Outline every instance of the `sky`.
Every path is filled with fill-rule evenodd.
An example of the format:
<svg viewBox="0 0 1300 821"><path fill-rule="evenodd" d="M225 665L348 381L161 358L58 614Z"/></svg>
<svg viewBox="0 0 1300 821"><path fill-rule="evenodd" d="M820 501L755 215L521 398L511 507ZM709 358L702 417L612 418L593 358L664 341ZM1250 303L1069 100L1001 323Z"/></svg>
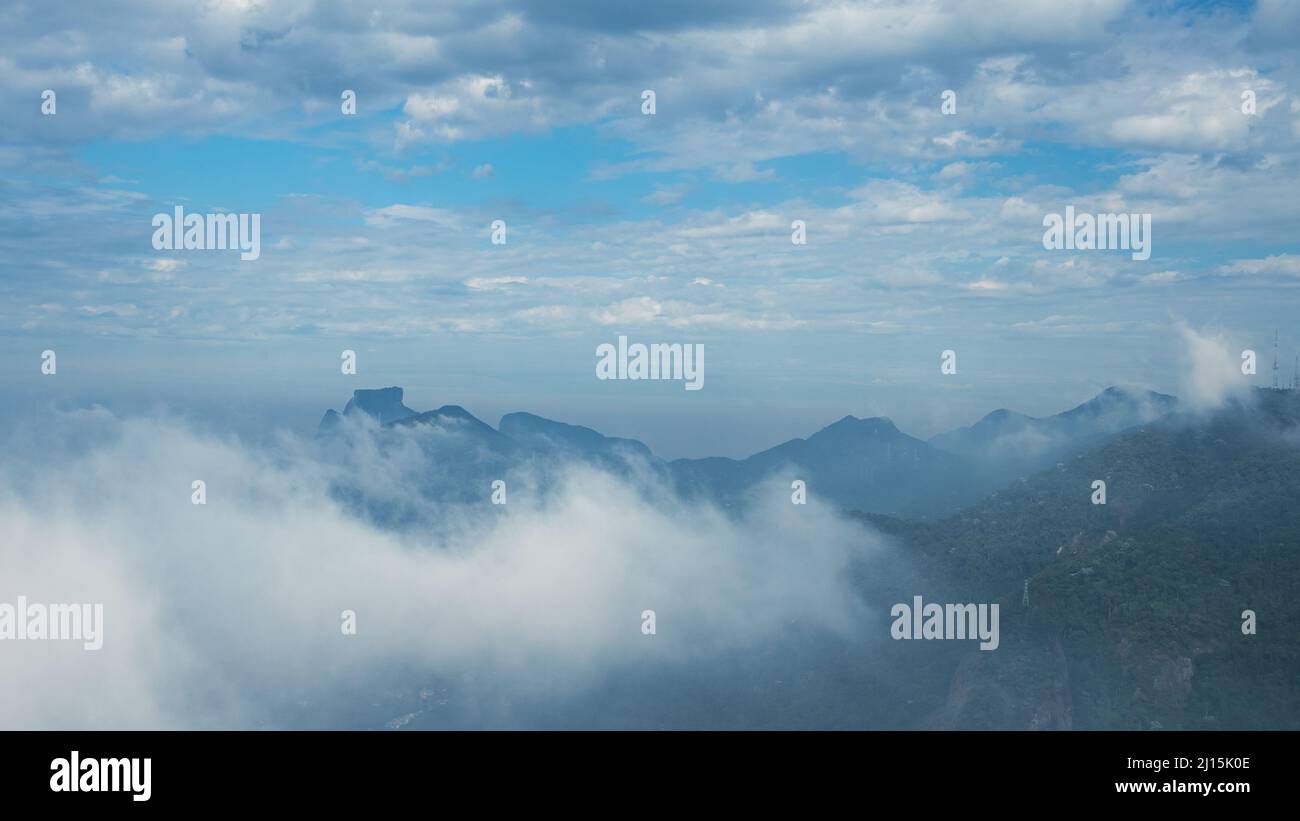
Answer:
<svg viewBox="0 0 1300 821"><path fill-rule="evenodd" d="M1285 382L1300 346L1300 64L1295 43L1300 4L1025 0L973 2L545 2L285 2L5 4L0 23L0 415L51 405L170 410L241 431L311 430L327 407L341 408L354 389L402 385L411 408L459 404L491 424L519 409L643 440L661 456L746 455L851 415L891 417L903 431L926 438L1004 406L1040 416L1061 411L1116 383L1181 392L1189 327L1260 355L1256 385L1269 385L1273 331L1279 331ZM705 346L705 386L595 379L597 345L629 340ZM261 256L250 261L231 251L155 250L153 217L179 206L188 212L260 214ZM1127 250L1045 250L1043 218L1065 212L1151 214L1151 258L1137 261ZM340 373L341 351L357 352L357 375ZM57 375L41 374L42 351L58 353ZM956 352L956 374L940 373L942 351ZM806 244L791 243L793 220L805 223ZM493 221L505 221L506 243L492 243ZM347 90L355 93L355 115L341 110ZM54 113L43 113L43 91L54 91Z"/></svg>

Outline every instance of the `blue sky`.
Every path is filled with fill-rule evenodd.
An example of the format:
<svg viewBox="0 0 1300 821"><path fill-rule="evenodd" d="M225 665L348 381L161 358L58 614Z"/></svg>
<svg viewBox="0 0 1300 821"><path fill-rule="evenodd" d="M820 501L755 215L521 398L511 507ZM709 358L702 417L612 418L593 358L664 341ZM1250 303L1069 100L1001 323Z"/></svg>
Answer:
<svg viewBox="0 0 1300 821"><path fill-rule="evenodd" d="M165 407L249 429L306 428L358 387L404 384L412 407L462 404L489 422L523 409L643 439L664 456L748 453L852 415L889 415L903 430L925 437L1004 406L1042 415L1066 408L1117 382L1178 393L1185 377L1178 322L1270 355L1273 328L1280 329L1286 376L1299 345L1300 103L1296 3L957 2L871 3L772 2L674 3L624 9L598 2L341 4L296 2L128 3L122 7L9 5L0 15L0 244L0 413L48 401ZM595 380L595 347L623 333L635 340L705 344L707 387ZM151 216L176 207L262 214L262 256L152 249ZM1154 251L1144 262L1117 251L1044 251L1041 218L1071 205L1080 211L1151 213ZM338 373L343 348L359 352L358 376ZM60 355L56 378L38 372L43 349ZM940 375L939 353L958 351L958 374ZM492 220L507 221L507 245L489 243ZM807 222L808 245L789 243L794 219ZM340 112L342 90L356 90L357 115ZM57 113L41 114L42 90L57 92ZM656 114L641 114L642 90L656 91ZM956 114L941 113L943 90L956 91ZM1255 93L1255 114L1242 112L1242 92Z"/></svg>

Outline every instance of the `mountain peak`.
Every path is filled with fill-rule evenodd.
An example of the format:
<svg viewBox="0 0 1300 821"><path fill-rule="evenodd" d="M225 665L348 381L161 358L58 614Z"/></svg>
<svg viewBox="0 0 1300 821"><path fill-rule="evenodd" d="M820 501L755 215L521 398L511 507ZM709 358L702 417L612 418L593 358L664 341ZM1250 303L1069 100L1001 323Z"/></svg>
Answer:
<svg viewBox="0 0 1300 821"><path fill-rule="evenodd" d="M432 412L439 416L466 419L471 419L475 421L480 421L463 407L458 405L445 405L438 408Z"/></svg>
<svg viewBox="0 0 1300 821"><path fill-rule="evenodd" d="M986 414L977 424L988 423L1001 424L1013 420L1028 418L1023 414L1003 408L999 408Z"/></svg>
<svg viewBox="0 0 1300 821"><path fill-rule="evenodd" d="M378 389L356 389L343 412L344 417L362 413L371 417L383 424L385 424L416 415L414 411L403 404L404 389L395 386Z"/></svg>
<svg viewBox="0 0 1300 821"><path fill-rule="evenodd" d="M817 432L813 436L829 433L868 432L886 432L897 431L896 427L890 418L881 416L877 417L860 418L850 415L846 416Z"/></svg>
<svg viewBox="0 0 1300 821"><path fill-rule="evenodd" d="M590 428L556 421L527 412L515 412L504 415L497 426L500 432L518 441L532 445L560 446L574 448L584 452L610 452L614 449L632 450L647 459L653 458L649 448L637 440L609 437Z"/></svg>
<svg viewBox="0 0 1300 821"><path fill-rule="evenodd" d="M472 428L489 431L496 435L496 430L476 417L460 405L445 405L433 410L415 414L396 421L406 424L415 424L424 423L438 425L449 422L455 424L466 423Z"/></svg>
<svg viewBox="0 0 1300 821"><path fill-rule="evenodd" d="M1171 410L1177 402L1175 397L1145 389L1119 386L1109 386L1087 401L1058 415L1065 420L1086 415L1096 415L1114 412L1115 408L1122 407L1133 411L1143 418L1155 418Z"/></svg>

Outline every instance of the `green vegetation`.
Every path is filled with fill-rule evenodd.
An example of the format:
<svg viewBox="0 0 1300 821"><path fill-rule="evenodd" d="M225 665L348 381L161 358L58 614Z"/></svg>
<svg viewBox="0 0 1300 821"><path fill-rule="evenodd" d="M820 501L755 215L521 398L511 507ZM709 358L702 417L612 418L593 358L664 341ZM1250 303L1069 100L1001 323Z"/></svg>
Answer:
<svg viewBox="0 0 1300 821"><path fill-rule="evenodd" d="M1187 728L1300 728L1300 504L1300 395L1260 390L1249 405L1233 405L1207 420L1175 416L1124 434L1098 448L1014 485L954 517L931 524L863 517L903 542L918 564L918 581L956 601L1001 601L1003 646L993 654L970 650L950 672L952 683L944 705L935 705L939 725L960 727ZM1107 482L1107 505L1093 505L1090 499L1095 478ZM1242 635L1242 611L1257 613L1258 634ZM1029 579L1030 605L1026 612L1021 603L1023 580Z"/></svg>

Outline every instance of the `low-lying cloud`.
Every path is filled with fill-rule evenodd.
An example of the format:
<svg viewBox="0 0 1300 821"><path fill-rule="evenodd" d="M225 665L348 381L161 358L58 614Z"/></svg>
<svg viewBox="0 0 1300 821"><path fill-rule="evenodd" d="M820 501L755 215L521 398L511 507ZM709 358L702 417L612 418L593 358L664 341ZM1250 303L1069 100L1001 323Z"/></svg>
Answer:
<svg viewBox="0 0 1300 821"><path fill-rule="evenodd" d="M1222 406L1231 399L1248 395L1250 385L1241 369L1242 347L1233 345L1225 333L1195 329L1183 321L1176 325L1182 345L1183 364L1180 395L1189 409L1205 412L1212 411Z"/></svg>
<svg viewBox="0 0 1300 821"><path fill-rule="evenodd" d="M349 510L330 490L343 471L375 497L405 493L401 481L387 485L385 455L354 448L342 463L319 457L321 445L286 437L270 449L254 448L167 417L121 419L103 410L80 410L9 431L0 479L0 601L103 602L105 647L92 654L75 642L0 641L0 725L9 728L198 727L284 726L286 704L337 703L345 692L376 703L383 688L460 677L486 693L524 694L529 698L569 697L649 658L666 665L696 664L773 639L791 622L845 636L860 629L865 611L847 581L846 568L875 544L867 532L810 499L807 506L791 505L788 488L766 487L772 501L750 505L741 518L681 500L665 489L652 493L610 473L572 463L561 470L545 498L514 485L505 507L492 509L484 487L485 516L446 507L458 528L381 527ZM342 610L357 612L357 636L344 636L340 628ZM657 635L642 635L641 613L655 610ZM191 482L206 482L207 504L191 504ZM343 717L317 713L310 724L345 724ZM427 471L453 471L453 465L428 464Z"/></svg>

